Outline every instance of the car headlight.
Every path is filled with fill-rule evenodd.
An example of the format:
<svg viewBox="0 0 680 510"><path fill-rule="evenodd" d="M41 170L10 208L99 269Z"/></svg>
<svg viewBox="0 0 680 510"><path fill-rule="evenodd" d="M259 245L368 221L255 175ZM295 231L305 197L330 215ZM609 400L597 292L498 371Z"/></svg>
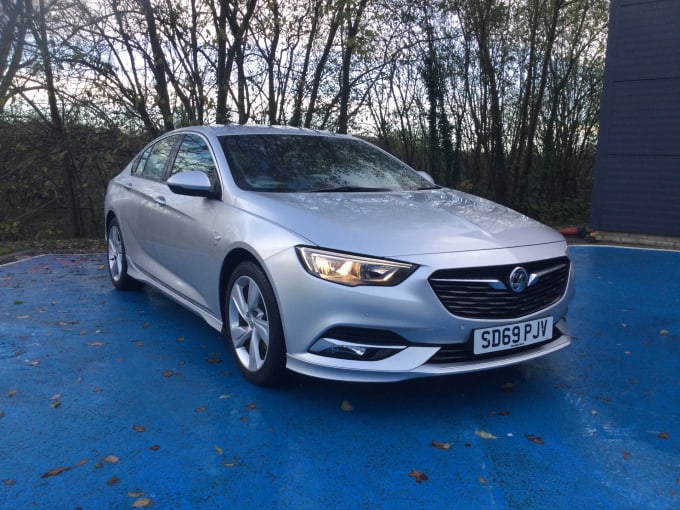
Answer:
<svg viewBox="0 0 680 510"><path fill-rule="evenodd" d="M411 264L381 259L376 259L328 251L307 247L297 247L297 253L305 269L311 274L324 280L348 286L370 285L385 286L394 286L405 280L418 266Z"/></svg>

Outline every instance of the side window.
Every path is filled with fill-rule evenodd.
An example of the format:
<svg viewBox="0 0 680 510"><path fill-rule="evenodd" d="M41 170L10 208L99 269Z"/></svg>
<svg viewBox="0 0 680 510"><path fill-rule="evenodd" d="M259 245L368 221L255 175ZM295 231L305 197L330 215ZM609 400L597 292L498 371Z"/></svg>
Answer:
<svg viewBox="0 0 680 510"><path fill-rule="evenodd" d="M149 147L142 153L134 164L131 173L138 176L142 175L143 170L150 153L153 147Z"/></svg>
<svg viewBox="0 0 680 510"><path fill-rule="evenodd" d="M177 136L171 136L164 138L151 147L151 151L145 161L144 166L141 172L141 176L151 179L160 180L163 178L168 160L172 152L172 150L177 140Z"/></svg>
<svg viewBox="0 0 680 510"><path fill-rule="evenodd" d="M214 161L210 150L206 141L198 135L188 134L184 138L179 148L173 165L170 174L173 175L180 172L187 171L200 171L206 174L209 178L211 183L214 185L216 180L216 171Z"/></svg>

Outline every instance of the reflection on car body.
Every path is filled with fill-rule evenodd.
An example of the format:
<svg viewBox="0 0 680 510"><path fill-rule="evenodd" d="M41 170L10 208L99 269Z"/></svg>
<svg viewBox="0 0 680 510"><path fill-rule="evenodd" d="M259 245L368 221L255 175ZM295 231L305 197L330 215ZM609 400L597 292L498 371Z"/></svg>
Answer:
<svg viewBox="0 0 680 510"><path fill-rule="evenodd" d="M287 369L322 378L359 381L388 381L489 369L521 362L559 350L571 342L565 318L573 290L573 272L564 239L555 231L516 212L482 198L434 185L429 179L378 148L353 137L293 128L249 126L186 127L167 134L147 146L109 185L104 206L111 282L122 290L151 285L205 319L213 327L224 332L237 365L246 378L259 385L280 383Z"/></svg>

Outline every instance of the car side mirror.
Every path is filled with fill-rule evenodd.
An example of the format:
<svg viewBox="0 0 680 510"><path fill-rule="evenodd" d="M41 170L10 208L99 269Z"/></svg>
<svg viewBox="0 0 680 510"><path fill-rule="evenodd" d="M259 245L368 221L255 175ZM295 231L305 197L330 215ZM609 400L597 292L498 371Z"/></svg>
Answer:
<svg viewBox="0 0 680 510"><path fill-rule="evenodd" d="M171 191L177 194L191 196L210 198L215 198L216 194L208 177L204 172L198 171L184 171L172 175L166 182Z"/></svg>

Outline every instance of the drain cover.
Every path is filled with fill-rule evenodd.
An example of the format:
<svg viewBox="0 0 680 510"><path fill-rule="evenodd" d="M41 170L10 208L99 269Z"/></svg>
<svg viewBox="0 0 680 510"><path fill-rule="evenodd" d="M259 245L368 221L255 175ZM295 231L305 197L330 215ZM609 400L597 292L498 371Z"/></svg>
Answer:
<svg viewBox="0 0 680 510"><path fill-rule="evenodd" d="M0 341L0 359L14 357L20 355L23 351L17 346L5 341Z"/></svg>

